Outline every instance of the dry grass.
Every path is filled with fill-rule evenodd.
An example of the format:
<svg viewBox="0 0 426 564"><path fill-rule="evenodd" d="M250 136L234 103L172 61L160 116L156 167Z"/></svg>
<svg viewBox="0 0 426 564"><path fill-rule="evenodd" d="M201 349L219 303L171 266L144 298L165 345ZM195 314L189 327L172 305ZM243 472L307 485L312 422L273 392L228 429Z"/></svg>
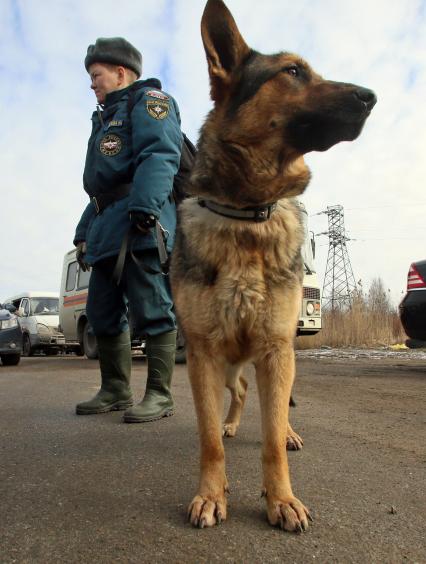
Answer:
<svg viewBox="0 0 426 564"><path fill-rule="evenodd" d="M363 312L351 310L345 313L340 311L326 312L323 316L323 328L317 335L306 337L300 337L296 339L296 349L318 348L322 346L339 347L370 347L385 346L405 342L406 337L396 312L381 314L373 312Z"/></svg>
<svg viewBox="0 0 426 564"><path fill-rule="evenodd" d="M300 337L296 339L296 349L318 348L322 346L339 347L371 347L386 346L398 343L403 343L407 338L401 325L397 311L390 303L388 296L380 279L375 279L372 284L368 293L364 294L361 287L353 297L352 308L346 311L337 309L323 312L322 324L323 328L317 335L308 337Z"/></svg>

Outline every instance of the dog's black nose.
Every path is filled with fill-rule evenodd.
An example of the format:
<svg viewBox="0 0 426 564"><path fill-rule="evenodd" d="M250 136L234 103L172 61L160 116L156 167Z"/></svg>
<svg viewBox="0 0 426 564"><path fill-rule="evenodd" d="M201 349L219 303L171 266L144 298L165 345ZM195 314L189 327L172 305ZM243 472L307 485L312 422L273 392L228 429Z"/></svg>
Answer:
<svg viewBox="0 0 426 564"><path fill-rule="evenodd" d="M364 103L365 103L368 109L371 110L377 102L377 98L375 94L372 90L364 88L358 88L355 92L355 96Z"/></svg>

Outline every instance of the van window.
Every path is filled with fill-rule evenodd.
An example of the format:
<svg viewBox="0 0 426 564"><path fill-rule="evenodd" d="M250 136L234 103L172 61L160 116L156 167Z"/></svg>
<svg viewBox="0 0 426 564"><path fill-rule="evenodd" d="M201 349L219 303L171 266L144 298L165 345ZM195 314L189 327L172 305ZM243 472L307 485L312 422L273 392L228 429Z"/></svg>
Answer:
<svg viewBox="0 0 426 564"><path fill-rule="evenodd" d="M89 285L90 274L90 270L83 271L80 267L78 275L77 289L79 290L87 288Z"/></svg>
<svg viewBox="0 0 426 564"><path fill-rule="evenodd" d="M36 315L53 315L59 313L59 298L52 298L38 297L36 298L31 298L30 303L31 301L31 311Z"/></svg>
<svg viewBox="0 0 426 564"><path fill-rule="evenodd" d="M65 290L70 291L74 289L75 287L76 278L77 270L77 262L75 261L68 265L67 277L66 282L66 286Z"/></svg>

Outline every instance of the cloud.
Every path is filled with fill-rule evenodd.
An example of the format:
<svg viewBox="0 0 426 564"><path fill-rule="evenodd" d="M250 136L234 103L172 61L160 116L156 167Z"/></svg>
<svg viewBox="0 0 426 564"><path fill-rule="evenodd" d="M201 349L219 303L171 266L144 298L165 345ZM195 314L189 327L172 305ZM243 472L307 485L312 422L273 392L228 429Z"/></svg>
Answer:
<svg viewBox="0 0 426 564"><path fill-rule="evenodd" d="M177 97L181 111L183 128L194 141L211 105L205 58L200 35L200 21L204 3L198 0L162 0L142 3L131 0L54 1L6 0L0 4L0 48L3 56L0 64L2 121L0 149L2 171L1 194L1 238L2 274L0 282L0 300L23 289L59 290L63 254L71 248L74 229L87 200L81 181L91 116L95 102L83 64L87 46L100 36L124 36L143 52L145 77L156 76L163 80L164 89ZM367 282L380 275L397 301L404 286L410 261L424 258L426 197L422 195L426 170L423 152L426 145L425 118L426 64L425 3L419 0L392 2L364 0L341 2L337 0L264 1L228 0L227 4L248 44L261 52L293 51L303 55L323 77L360 84L375 89L379 100L359 140L334 147L327 153L306 156L314 177L303 199L311 215L333 204L343 204L348 234L358 241L347 243L355 276ZM322 279L327 256L327 239L319 239L317 266ZM311 217L311 226L315 232L325 231L327 224L325 215Z"/></svg>

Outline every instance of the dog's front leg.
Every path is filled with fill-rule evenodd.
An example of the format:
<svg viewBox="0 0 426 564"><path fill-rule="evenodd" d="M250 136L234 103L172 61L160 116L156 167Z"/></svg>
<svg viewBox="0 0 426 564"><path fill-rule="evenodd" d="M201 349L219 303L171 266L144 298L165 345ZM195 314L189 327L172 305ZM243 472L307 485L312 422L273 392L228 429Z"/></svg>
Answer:
<svg viewBox="0 0 426 564"><path fill-rule="evenodd" d="M201 450L200 469L200 479L198 492L192 501L188 509L188 518L192 525L201 528L217 524L226 519L226 498L225 493L228 489L225 471L225 461L221 427L225 381L224 367L212 359L212 355L205 354L197 345L197 352L190 346L187 351L187 363L198 422L199 437Z"/></svg>
<svg viewBox="0 0 426 564"><path fill-rule="evenodd" d="M293 495L290 480L286 449L281 448L285 442L288 423L289 400L294 376L294 354L291 344L283 342L280 346L276 346L262 359L256 363L256 375L261 407L262 421L263 445L262 457L264 480L263 494L266 498L268 519L271 525L277 525L286 530L300 532L308 528L309 510Z"/></svg>

